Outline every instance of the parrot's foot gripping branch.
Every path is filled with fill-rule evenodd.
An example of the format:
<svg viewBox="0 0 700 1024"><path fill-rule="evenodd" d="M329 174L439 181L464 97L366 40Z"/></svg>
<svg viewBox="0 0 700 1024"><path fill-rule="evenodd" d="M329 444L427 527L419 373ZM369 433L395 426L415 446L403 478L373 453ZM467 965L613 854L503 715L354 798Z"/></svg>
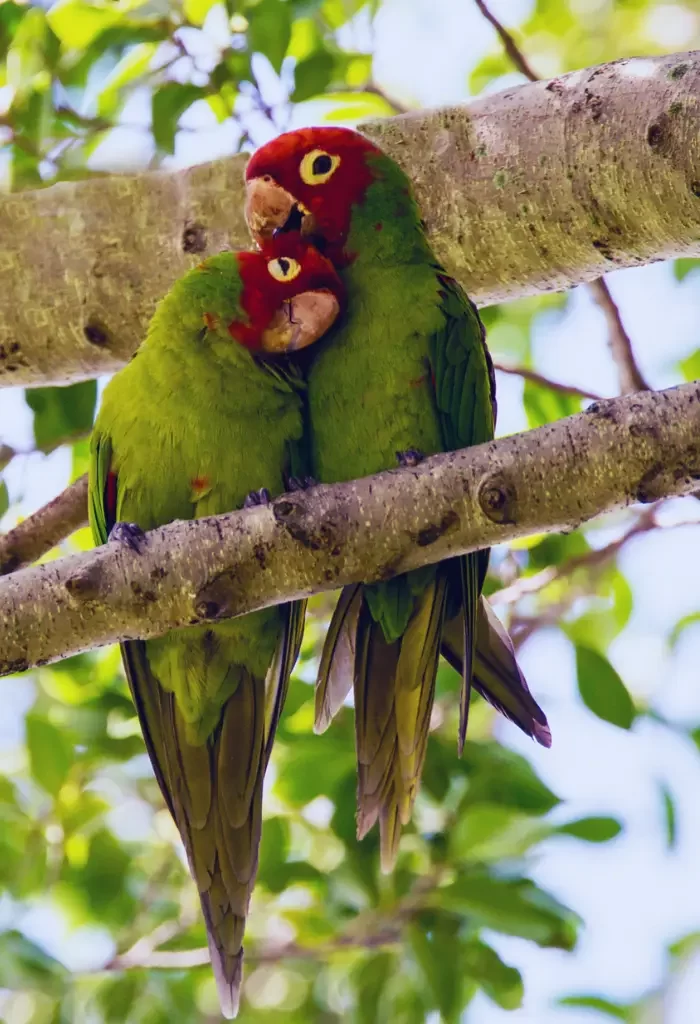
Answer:
<svg viewBox="0 0 700 1024"><path fill-rule="evenodd" d="M137 554L141 554L147 542L145 533L138 524L130 522L116 522L112 528L108 536L108 542L126 545Z"/></svg>
<svg viewBox="0 0 700 1024"><path fill-rule="evenodd" d="M410 468L418 466L425 458L425 454L419 450L414 448L410 448L403 451L396 451L396 457L399 467L406 468Z"/></svg>
<svg viewBox="0 0 700 1024"><path fill-rule="evenodd" d="M262 488L259 490L250 492L244 501L243 508L251 508L261 506L268 506L272 501L270 491L266 488Z"/></svg>

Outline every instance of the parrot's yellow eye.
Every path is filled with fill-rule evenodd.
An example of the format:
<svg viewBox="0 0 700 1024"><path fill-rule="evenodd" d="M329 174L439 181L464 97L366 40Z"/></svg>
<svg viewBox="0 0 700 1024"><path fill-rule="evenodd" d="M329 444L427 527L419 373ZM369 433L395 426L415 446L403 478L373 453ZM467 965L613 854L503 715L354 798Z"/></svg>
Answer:
<svg viewBox="0 0 700 1024"><path fill-rule="evenodd" d="M325 183L333 174L342 161L339 156L330 154L320 149L315 149L304 155L299 168L300 177L305 184L312 186Z"/></svg>
<svg viewBox="0 0 700 1024"><path fill-rule="evenodd" d="M294 280L301 272L301 266L296 260L286 257L280 257L269 261L267 267L268 271L273 278L280 282L288 282Z"/></svg>

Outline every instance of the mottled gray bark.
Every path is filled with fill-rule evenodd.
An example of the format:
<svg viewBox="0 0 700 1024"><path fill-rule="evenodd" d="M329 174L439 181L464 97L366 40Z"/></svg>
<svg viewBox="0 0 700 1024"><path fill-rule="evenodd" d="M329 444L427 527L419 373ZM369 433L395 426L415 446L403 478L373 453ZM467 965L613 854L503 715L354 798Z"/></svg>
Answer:
<svg viewBox="0 0 700 1024"><path fill-rule="evenodd" d="M469 105L409 114L363 126L365 131L404 166L414 179L432 242L448 270L463 282L480 305L591 280L610 270L682 255L700 255L700 52L626 60L481 97ZM0 385L68 382L117 369L134 352L156 303L177 277L206 253L249 245L242 213L244 157L239 156L182 171L93 179L0 199Z"/></svg>
<svg viewBox="0 0 700 1024"><path fill-rule="evenodd" d="M588 411L536 430L466 450L433 457L416 468L397 470L357 481L280 497L270 506L189 522L177 522L150 533L142 554L114 543L99 549L19 571L0 579L0 675L126 638L155 636L170 628L227 617L360 580L382 579L439 559L537 532L569 529L603 511L672 494L688 493L700 478L700 381L662 392L647 392L595 403Z"/></svg>

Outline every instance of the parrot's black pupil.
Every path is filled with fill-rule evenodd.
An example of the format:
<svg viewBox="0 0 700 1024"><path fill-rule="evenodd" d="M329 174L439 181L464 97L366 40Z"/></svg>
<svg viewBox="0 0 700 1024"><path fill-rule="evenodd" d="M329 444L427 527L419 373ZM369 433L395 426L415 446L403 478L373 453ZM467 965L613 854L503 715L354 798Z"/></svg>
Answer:
<svg viewBox="0 0 700 1024"><path fill-rule="evenodd" d="M285 258L279 258L278 263L279 267L282 272L283 276L287 276L289 269L289 261Z"/></svg>
<svg viewBox="0 0 700 1024"><path fill-rule="evenodd" d="M330 156L323 154L317 156L314 160L312 166L312 173L316 176L320 176L328 173L332 167L332 162Z"/></svg>

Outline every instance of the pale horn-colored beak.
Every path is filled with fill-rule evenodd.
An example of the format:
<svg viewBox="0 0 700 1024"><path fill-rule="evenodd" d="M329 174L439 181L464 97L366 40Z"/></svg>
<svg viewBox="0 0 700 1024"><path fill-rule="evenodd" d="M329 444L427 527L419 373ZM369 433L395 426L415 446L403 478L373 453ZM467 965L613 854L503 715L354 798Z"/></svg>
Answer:
<svg viewBox="0 0 700 1024"><path fill-rule="evenodd" d="M304 222L310 216L309 211L288 192L271 178L262 177L252 179L246 183L245 217L252 236L259 243L271 237L276 229L284 227L295 207L300 211ZM308 234L308 226L302 223L301 234Z"/></svg>
<svg viewBox="0 0 700 1024"><path fill-rule="evenodd" d="M261 347L264 352L279 354L296 351L305 348L321 338L332 325L340 312L340 305L335 295L326 290L302 292L289 300L276 312L261 338Z"/></svg>

